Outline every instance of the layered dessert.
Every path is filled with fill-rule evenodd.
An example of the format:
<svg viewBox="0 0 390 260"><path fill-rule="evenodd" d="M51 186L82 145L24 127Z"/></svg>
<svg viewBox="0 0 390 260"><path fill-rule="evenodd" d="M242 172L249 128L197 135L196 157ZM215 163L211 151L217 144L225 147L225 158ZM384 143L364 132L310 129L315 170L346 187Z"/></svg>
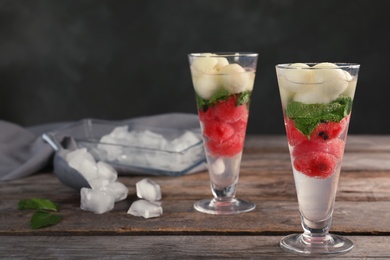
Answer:
<svg viewBox="0 0 390 260"><path fill-rule="evenodd" d="M229 193L229 190L235 191L235 188L227 190L225 189L237 183L242 151L244 144L246 128L248 119L250 98L254 83L255 75L255 70L251 68L245 68L234 61L234 56L229 60L225 57L221 57L215 54L207 53L197 55L191 62L191 74L196 96L198 111L206 152L213 191L224 193Z"/></svg>
<svg viewBox="0 0 390 260"><path fill-rule="evenodd" d="M357 79L340 65L329 63L307 64L301 63L295 63L278 68L277 74L287 136L300 210L305 219L315 222L323 221L331 217L345 145Z"/></svg>

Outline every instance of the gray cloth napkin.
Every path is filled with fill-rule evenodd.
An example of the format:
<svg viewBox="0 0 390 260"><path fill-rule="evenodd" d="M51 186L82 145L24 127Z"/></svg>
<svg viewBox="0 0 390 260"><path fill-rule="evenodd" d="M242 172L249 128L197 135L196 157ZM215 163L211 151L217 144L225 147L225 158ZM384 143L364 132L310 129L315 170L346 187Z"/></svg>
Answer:
<svg viewBox="0 0 390 260"><path fill-rule="evenodd" d="M23 128L15 124L0 120L0 181L12 180L28 176L37 172L52 163L52 156L55 152L50 145L43 141L41 135L46 132L61 132L61 129L74 122L65 122L41 125L27 128ZM182 129L194 129L199 128L199 123L197 115L182 113L171 113L165 114L135 118L122 121L128 123L141 124L145 126L156 127L166 127Z"/></svg>

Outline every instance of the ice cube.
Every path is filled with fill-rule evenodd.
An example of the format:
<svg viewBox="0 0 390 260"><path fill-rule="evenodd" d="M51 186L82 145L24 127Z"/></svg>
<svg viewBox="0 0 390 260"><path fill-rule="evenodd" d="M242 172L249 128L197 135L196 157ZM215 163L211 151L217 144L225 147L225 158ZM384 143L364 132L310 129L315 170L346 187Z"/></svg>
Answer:
<svg viewBox="0 0 390 260"><path fill-rule="evenodd" d="M80 149L77 149L67 154L67 159L69 166L75 169L79 172L84 176L86 180L90 180L96 178L97 176L97 169L96 162L92 155L84 148Z"/></svg>
<svg viewBox="0 0 390 260"><path fill-rule="evenodd" d="M102 161L100 161L96 163L97 169L97 174L99 178L102 178L107 180L110 182L115 182L117 179L117 171L110 165Z"/></svg>
<svg viewBox="0 0 390 260"><path fill-rule="evenodd" d="M113 196L99 190L95 190L87 188L82 188L80 192L81 199L80 202L80 208L83 210L89 211L93 212L97 214L101 214L110 211L114 208L115 200Z"/></svg>
<svg viewBox="0 0 390 260"><path fill-rule="evenodd" d="M200 142L201 138L193 133L194 132L189 131L185 131L185 133L180 136L169 143L169 150L172 151L179 152L187 148Z"/></svg>
<svg viewBox="0 0 390 260"><path fill-rule="evenodd" d="M145 200L138 200L134 202L133 202L129 209L127 213L136 216L141 216L145 218L149 218L158 217L162 215L163 214L163 210L161 206L156 204Z"/></svg>
<svg viewBox="0 0 390 260"><path fill-rule="evenodd" d="M226 167L223 159L222 158L218 158L216 161L211 164L210 168L210 172L217 175L222 175L225 171Z"/></svg>
<svg viewBox="0 0 390 260"><path fill-rule="evenodd" d="M101 188L101 190L110 195L114 197L115 202L117 202L126 199L128 195L128 189L123 183L119 182L113 182Z"/></svg>
<svg viewBox="0 0 390 260"><path fill-rule="evenodd" d="M139 142L142 143L143 147L153 149L161 149L165 144L167 142L165 138L161 135L149 130L145 130L147 131L143 131L139 138Z"/></svg>
<svg viewBox="0 0 390 260"><path fill-rule="evenodd" d="M155 201L161 200L161 191L160 187L157 183L147 178L146 179L142 179L142 180L137 182L136 185L137 197L142 198L152 202Z"/></svg>
<svg viewBox="0 0 390 260"><path fill-rule="evenodd" d="M87 153L87 148L79 148L81 149L76 149L66 154L66 159L68 162L86 153Z"/></svg>
<svg viewBox="0 0 390 260"><path fill-rule="evenodd" d="M107 154L107 156L106 156L109 161L113 161L117 159L123 152L123 151L120 145L120 142L118 143L117 139L116 139L109 135L105 135L100 139L100 143L98 144L98 148L105 151Z"/></svg>
<svg viewBox="0 0 390 260"><path fill-rule="evenodd" d="M98 177L90 180L88 182L92 189L105 190L107 185L109 185L110 181L107 179L102 178Z"/></svg>
<svg viewBox="0 0 390 260"><path fill-rule="evenodd" d="M110 136L115 139L125 139L128 133L128 126L120 126L116 127L111 131Z"/></svg>
<svg viewBox="0 0 390 260"><path fill-rule="evenodd" d="M126 135L125 142L127 145L134 146L139 146L139 132L135 131L132 131L130 132Z"/></svg>

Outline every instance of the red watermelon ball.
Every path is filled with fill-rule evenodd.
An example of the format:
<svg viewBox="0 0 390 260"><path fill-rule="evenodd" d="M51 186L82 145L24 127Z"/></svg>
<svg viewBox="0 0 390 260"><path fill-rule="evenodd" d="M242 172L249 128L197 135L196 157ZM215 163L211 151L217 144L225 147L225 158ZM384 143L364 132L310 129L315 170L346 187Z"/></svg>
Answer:
<svg viewBox="0 0 390 260"><path fill-rule="evenodd" d="M305 135L296 128L293 120L287 117L285 117L285 121L286 133L288 141L288 142L291 146L295 146L308 139Z"/></svg>
<svg viewBox="0 0 390 260"><path fill-rule="evenodd" d="M328 153L318 152L309 152L298 156L295 158L293 164L295 169L300 172L310 177L326 178L332 175L334 172L338 162L337 158L332 155Z"/></svg>
<svg viewBox="0 0 390 260"><path fill-rule="evenodd" d="M244 119L241 119L233 123L231 123L231 125L233 128L235 132L236 133L245 134L247 125L247 118L242 118Z"/></svg>
<svg viewBox="0 0 390 260"><path fill-rule="evenodd" d="M222 121L228 122L230 123L235 122L243 118L248 118L248 109L246 105L247 104L245 104L237 106L236 107L237 99L234 95L230 96L230 97L215 104L214 109L215 115Z"/></svg>
<svg viewBox="0 0 390 260"><path fill-rule="evenodd" d="M310 135L310 139L314 141L324 141L340 137L340 136L345 129L349 122L349 116L344 118L339 122L324 122L319 124Z"/></svg>
<svg viewBox="0 0 390 260"><path fill-rule="evenodd" d="M222 122L218 120L207 120L209 121L204 121L204 125L203 132L204 135L211 139L216 139L214 140L221 141L229 138L234 134L234 130L231 125L224 122Z"/></svg>
<svg viewBox="0 0 390 260"><path fill-rule="evenodd" d="M239 134L234 134L231 138L224 140L220 142L218 140L214 139L210 139L206 142L206 146L210 154L213 156L232 157L242 151L244 144L245 135Z"/></svg>
<svg viewBox="0 0 390 260"><path fill-rule="evenodd" d="M199 109L198 112L199 118L201 122L214 119L215 116L213 110L211 109L203 110L205 109Z"/></svg>
<svg viewBox="0 0 390 260"><path fill-rule="evenodd" d="M345 144L342 140L338 139L331 139L333 140L329 140L326 142L319 142L309 141L307 140L302 142L298 145L294 147L293 153L293 157L298 157L303 154L310 152L319 152L328 153L334 156L338 159L342 158L344 152L344 148Z"/></svg>

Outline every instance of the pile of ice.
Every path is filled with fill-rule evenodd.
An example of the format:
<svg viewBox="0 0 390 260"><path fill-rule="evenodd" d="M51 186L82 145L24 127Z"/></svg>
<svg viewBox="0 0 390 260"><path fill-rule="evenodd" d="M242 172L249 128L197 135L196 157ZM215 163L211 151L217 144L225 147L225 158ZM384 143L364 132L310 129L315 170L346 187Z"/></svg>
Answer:
<svg viewBox="0 0 390 260"><path fill-rule="evenodd" d="M110 165L102 161L96 162L93 156L88 152L86 148L81 148L68 153L66 157L69 166L81 173L88 182L91 188L82 188L80 191L80 209L100 214L105 213L112 210L116 202L126 199L128 195L128 188L123 184L117 180L118 175L116 170ZM147 178L136 183L136 188L137 196L141 199L134 202L129 209L127 213L136 216L141 216L145 218L149 218L161 216L163 212L161 205L161 190L159 184Z"/></svg>
<svg viewBox="0 0 390 260"><path fill-rule="evenodd" d="M123 184L117 180L117 171L110 165L102 161L96 162L93 156L88 152L86 148L80 148L82 149L77 149L67 154L66 159L70 167L75 169L82 174L92 188L82 188L80 192L81 197L80 204L80 208L87 211L91 211L97 214L101 214L113 210L115 202L123 200L128 196L128 188Z"/></svg>
<svg viewBox="0 0 390 260"><path fill-rule="evenodd" d="M201 136L189 131L185 131L175 138L169 138L157 132L150 130L135 130L129 131L128 126L115 127L112 132L106 135L102 136L96 150L97 155L101 160L128 165L146 168L150 168L171 171L179 171L185 169L195 161L199 159L202 155L203 149L196 150L194 154L189 154L184 157L178 153L189 147L193 146L201 141ZM171 157L177 154L177 159ZM171 163L173 159L176 163Z"/></svg>
<svg viewBox="0 0 390 260"><path fill-rule="evenodd" d="M141 216L145 218L149 218L158 217L162 215L163 211L160 200L161 200L161 190L159 185L155 182L147 178L136 183L137 198L138 197L142 199L133 202L127 213L136 216Z"/></svg>

